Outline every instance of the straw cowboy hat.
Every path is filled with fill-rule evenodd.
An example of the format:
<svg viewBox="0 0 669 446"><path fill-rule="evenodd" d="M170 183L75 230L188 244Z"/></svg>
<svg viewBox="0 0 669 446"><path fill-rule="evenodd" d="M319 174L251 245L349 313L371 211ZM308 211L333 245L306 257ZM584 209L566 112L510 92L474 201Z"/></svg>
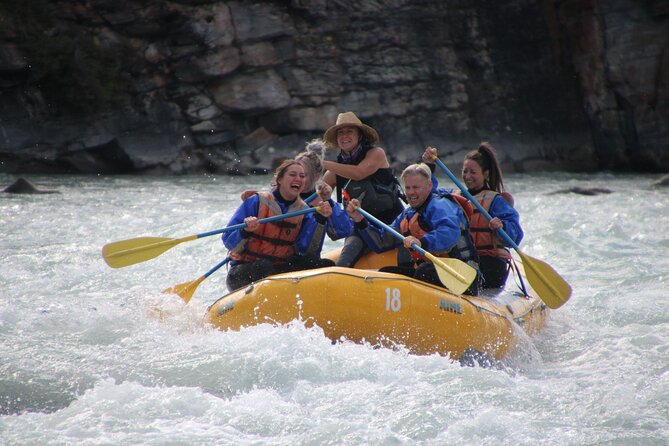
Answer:
<svg viewBox="0 0 669 446"><path fill-rule="evenodd" d="M345 112L338 115L335 125L328 128L324 134L323 139L329 147L337 147L337 129L347 126L353 126L358 128L362 132L367 135L372 144L379 140L379 135L373 128L362 123L358 117L352 112Z"/></svg>

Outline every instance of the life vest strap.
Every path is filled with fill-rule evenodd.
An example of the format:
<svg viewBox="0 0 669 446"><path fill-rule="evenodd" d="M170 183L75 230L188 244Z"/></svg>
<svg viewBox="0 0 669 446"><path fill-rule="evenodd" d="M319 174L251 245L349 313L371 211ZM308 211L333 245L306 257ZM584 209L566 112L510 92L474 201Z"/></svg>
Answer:
<svg viewBox="0 0 669 446"><path fill-rule="evenodd" d="M293 241L285 240L277 238L267 237L258 234L252 233L251 233L250 237L258 240L272 243L273 245L288 246L292 245L295 243Z"/></svg>

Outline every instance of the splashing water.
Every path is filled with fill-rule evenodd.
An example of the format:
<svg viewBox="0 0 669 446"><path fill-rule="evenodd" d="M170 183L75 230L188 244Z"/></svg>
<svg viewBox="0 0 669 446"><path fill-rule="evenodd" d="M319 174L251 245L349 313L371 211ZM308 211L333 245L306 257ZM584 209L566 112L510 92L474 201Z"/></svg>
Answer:
<svg viewBox="0 0 669 446"><path fill-rule="evenodd" d="M444 356L411 356L402 347L392 350L343 342L332 344L317 327L307 329L299 321L284 327L262 325L235 332L220 332L202 325L206 307L225 292L225 268L201 284L190 304L159 292L170 285L198 278L226 255L218 236L182 244L151 261L116 270L107 267L99 254L104 243L140 236L178 237L223 228L237 207L241 190L267 187L271 178L183 177L176 178L32 176L28 179L42 188L58 190L60 194L27 196L0 195L0 220L4 236L0 245L2 294L0 306L0 444L41 444L471 444L498 445L667 444L669 440L669 312L667 308L669 261L663 250L669 247L669 190L650 189L651 176L535 174L508 176L507 185L514 194L526 235L522 251L551 264L573 285L574 295L565 306L551 313L545 330L533 337L522 336L522 348L500 368L464 367ZM574 186L610 188L613 194L590 196L547 193ZM0 185L14 180L0 173Z"/></svg>

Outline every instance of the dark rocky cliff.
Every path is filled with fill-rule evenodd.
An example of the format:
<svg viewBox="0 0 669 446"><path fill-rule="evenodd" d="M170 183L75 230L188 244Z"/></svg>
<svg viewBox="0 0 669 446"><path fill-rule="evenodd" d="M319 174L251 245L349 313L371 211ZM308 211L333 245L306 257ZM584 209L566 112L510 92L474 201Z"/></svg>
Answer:
<svg viewBox="0 0 669 446"><path fill-rule="evenodd" d="M28 0L18 3L0 0L0 170L6 172L165 173L215 172L237 174L269 169L277 158L301 151L306 140L321 135L341 111L354 111L377 130L397 166L416 160L425 145L438 146L449 161L460 161L464 151L487 139L497 147L506 169L613 170L669 171L669 3L661 0L513 0L502 2L475 0L399 0L347 2L336 0L230 1L184 0L162 1L66 1Z"/></svg>

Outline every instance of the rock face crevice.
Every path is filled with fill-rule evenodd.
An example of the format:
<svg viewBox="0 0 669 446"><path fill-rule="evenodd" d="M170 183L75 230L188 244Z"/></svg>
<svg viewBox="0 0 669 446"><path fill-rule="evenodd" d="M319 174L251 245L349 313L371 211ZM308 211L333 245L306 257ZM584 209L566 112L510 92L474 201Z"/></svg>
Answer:
<svg viewBox="0 0 669 446"><path fill-rule="evenodd" d="M306 141L321 135L341 111L352 111L377 130L396 168L416 160L426 145L438 146L445 162L460 162L465 151L488 139L498 150L505 170L616 170L669 171L669 7L663 0L517 0L506 2L447 0L402 0L346 2L332 0L242 1L177 0L169 1L31 1L16 7L0 6L0 170L6 172L131 173L164 174L213 172L235 175L268 171L282 158L302 150Z"/></svg>

